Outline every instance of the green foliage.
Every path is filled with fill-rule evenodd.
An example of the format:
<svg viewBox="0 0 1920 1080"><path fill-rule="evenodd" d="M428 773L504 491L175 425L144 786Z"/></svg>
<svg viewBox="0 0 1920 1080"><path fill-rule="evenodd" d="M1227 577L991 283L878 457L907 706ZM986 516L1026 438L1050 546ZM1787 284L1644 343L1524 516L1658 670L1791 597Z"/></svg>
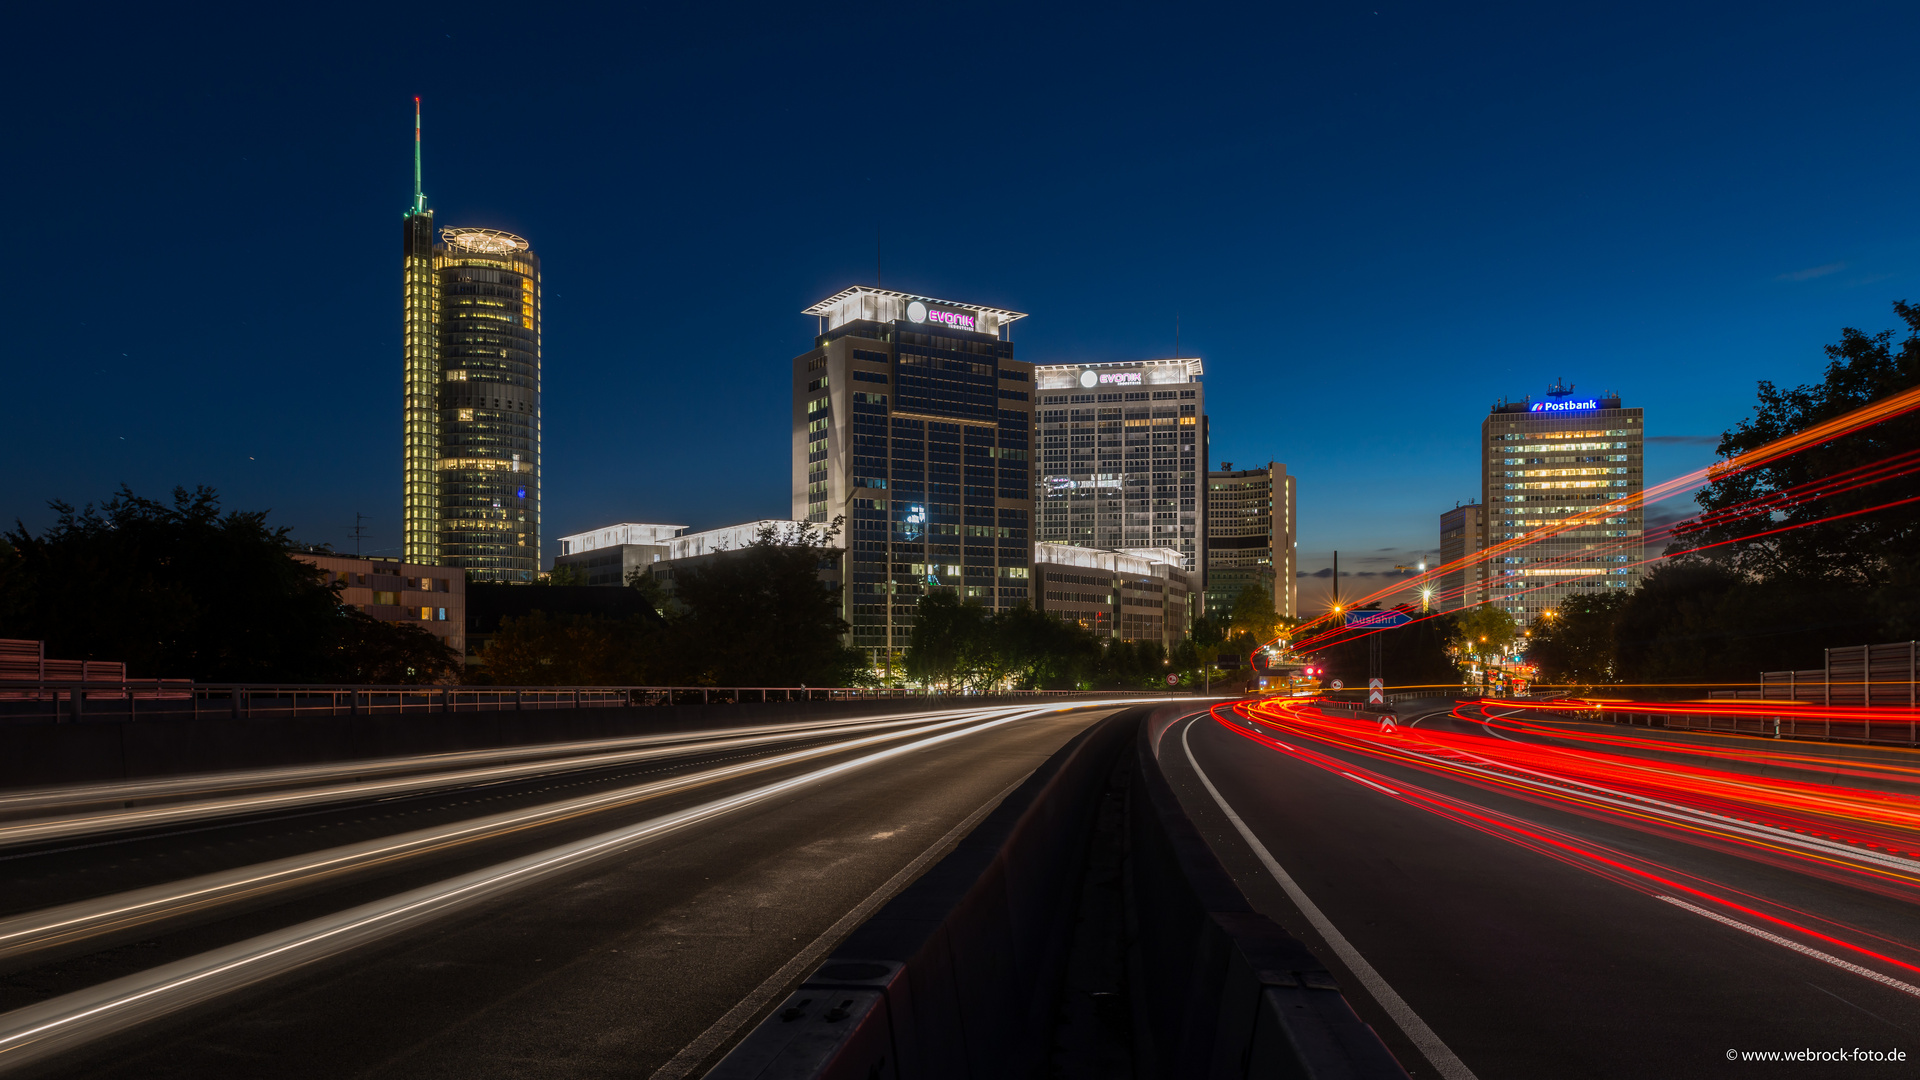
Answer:
<svg viewBox="0 0 1920 1080"><path fill-rule="evenodd" d="M1667 550L1674 553L1734 540L1704 555L1753 579L1823 581L1865 587L1892 586L1910 589L1920 580L1920 502L1835 521L1811 522L1920 495L1920 476L1909 475L1819 500L1781 498L1770 513L1718 524L1680 536ZM1892 330L1871 336L1852 328L1843 329L1840 343L1825 347L1829 362L1822 382L1786 389L1761 381L1754 415L1724 434L1718 449L1723 461L1920 384L1920 307L1896 301L1893 308L1909 332L1895 349ZM1695 496L1698 504L1710 514L1920 447L1920 413L1909 413L1752 469L1726 473ZM1755 537L1784 525L1804 525L1773 536Z"/></svg>
<svg viewBox="0 0 1920 1080"><path fill-rule="evenodd" d="M125 487L98 508L54 503L58 521L37 538L17 524L0 553L0 636L45 640L50 655L76 659L123 660L133 678L185 677L214 682L424 682L445 679L458 669L459 659L435 637L420 628L381 623L339 603L337 590L316 567L293 557L286 528L270 528L264 512L221 512L217 495L207 487L174 490L172 505L140 497Z"/></svg>
<svg viewBox="0 0 1920 1080"><path fill-rule="evenodd" d="M698 566L683 569L676 575L671 633L680 678L692 684L754 686L847 686L866 669L863 651L840 644L849 625L838 616L839 597L818 579L823 563L835 556L827 545L840 528L838 522L826 529L799 523L782 530L765 526L752 544Z"/></svg>
<svg viewBox="0 0 1920 1080"><path fill-rule="evenodd" d="M916 609L915 624L903 665L909 678L920 685L951 690L983 690L1006 684L1021 688L1064 689L1164 689L1170 668L1166 652L1158 642L1105 642L1076 623L1062 621L1024 604L992 614L976 602L964 602L948 591L923 595Z"/></svg>
<svg viewBox="0 0 1920 1080"><path fill-rule="evenodd" d="M1485 656L1506 652L1520 636L1520 628L1510 613L1492 604L1480 604L1453 616L1454 644L1463 653Z"/></svg>
<svg viewBox="0 0 1920 1080"><path fill-rule="evenodd" d="M1228 622L1235 636L1249 635L1257 645L1272 641L1283 627L1283 619L1273 607L1271 590L1258 584L1248 584L1236 594L1228 613Z"/></svg>
<svg viewBox="0 0 1920 1080"><path fill-rule="evenodd" d="M654 611L664 616L668 612L670 601L669 595L663 586L655 579L647 568L641 567L629 572L626 579L626 585L640 594Z"/></svg>
<svg viewBox="0 0 1920 1080"><path fill-rule="evenodd" d="M585 586L589 584L589 576L584 568L571 565L556 565L549 573L536 579L534 584L545 586Z"/></svg>
<svg viewBox="0 0 1920 1080"><path fill-rule="evenodd" d="M1539 681L1546 683L1567 683L1591 686L1620 682L1616 652L1617 623L1630 597L1617 591L1597 592L1572 595L1551 616L1535 621L1527 649L1527 658L1540 667Z"/></svg>

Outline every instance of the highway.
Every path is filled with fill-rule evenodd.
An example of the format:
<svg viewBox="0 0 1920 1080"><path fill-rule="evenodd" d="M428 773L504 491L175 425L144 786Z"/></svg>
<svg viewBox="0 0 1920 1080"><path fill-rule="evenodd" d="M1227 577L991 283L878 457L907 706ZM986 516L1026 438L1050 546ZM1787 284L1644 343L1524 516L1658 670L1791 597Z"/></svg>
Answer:
<svg viewBox="0 0 1920 1080"><path fill-rule="evenodd" d="M1308 943L1413 1075L1451 1080L1540 1077L1913 1075L1920 1048L1920 759L1912 751L1655 731L1567 720L1547 711L1427 703L1391 728L1290 703L1228 706L1175 723L1160 739L1157 752L1182 801L1254 903ZM1845 1054L1828 1061L1750 1060L1748 1054Z"/></svg>
<svg viewBox="0 0 1920 1080"><path fill-rule="evenodd" d="M11 794L0 805L0 1073L35 1076L169 1077L678 1076L694 1075L850 929L938 857L1033 768L1113 706L985 708L787 728L605 741L571 746Z"/></svg>

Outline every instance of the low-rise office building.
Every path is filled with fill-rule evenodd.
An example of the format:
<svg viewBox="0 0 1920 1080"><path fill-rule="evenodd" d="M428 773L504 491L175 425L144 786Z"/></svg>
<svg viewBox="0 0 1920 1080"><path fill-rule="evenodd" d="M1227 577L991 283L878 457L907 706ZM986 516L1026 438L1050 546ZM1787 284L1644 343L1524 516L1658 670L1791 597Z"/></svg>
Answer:
<svg viewBox="0 0 1920 1080"><path fill-rule="evenodd" d="M584 585L625 585L632 574L668 557L670 541L685 533L686 526L665 524L622 523L559 538L560 552L554 561L553 569L570 568L585 574Z"/></svg>
<svg viewBox="0 0 1920 1080"><path fill-rule="evenodd" d="M1064 621L1075 622L1108 640L1155 641L1169 649L1186 636L1200 601L1193 574L1185 568L1186 554L1177 547L1143 547L1120 551L1068 544L1036 543L1034 547L1034 606Z"/></svg>
<svg viewBox="0 0 1920 1080"><path fill-rule="evenodd" d="M344 555L323 552L296 552L294 557L315 566L328 575L328 580L341 583L340 601L380 621L416 625L441 639L458 654L466 653L465 629L466 581L462 569L407 563L394 558Z"/></svg>

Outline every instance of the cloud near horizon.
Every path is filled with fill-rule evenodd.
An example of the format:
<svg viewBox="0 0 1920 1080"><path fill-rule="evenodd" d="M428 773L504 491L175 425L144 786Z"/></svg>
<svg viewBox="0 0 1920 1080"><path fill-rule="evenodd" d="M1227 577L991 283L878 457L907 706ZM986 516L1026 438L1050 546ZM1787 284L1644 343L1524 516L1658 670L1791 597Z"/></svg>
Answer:
<svg viewBox="0 0 1920 1080"><path fill-rule="evenodd" d="M1778 275L1775 280L1786 282L1797 282L1815 279L1836 273L1846 268L1848 264L1844 262L1835 262Z"/></svg>

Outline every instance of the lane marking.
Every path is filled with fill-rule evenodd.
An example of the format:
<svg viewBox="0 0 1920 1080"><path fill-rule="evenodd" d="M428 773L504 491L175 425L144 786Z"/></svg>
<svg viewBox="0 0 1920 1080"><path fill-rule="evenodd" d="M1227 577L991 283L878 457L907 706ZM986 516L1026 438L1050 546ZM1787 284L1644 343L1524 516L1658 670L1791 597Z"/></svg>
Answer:
<svg viewBox="0 0 1920 1080"><path fill-rule="evenodd" d="M1206 789L1274 879L1343 962L1445 1080L1478 1080L1473 1072L1343 936L1226 801L1196 760L1189 740L1193 725L1190 720L1184 729L1182 741L1190 765Z"/></svg>
<svg viewBox="0 0 1920 1080"><path fill-rule="evenodd" d="M1393 796L1398 796L1400 793L1392 789L1349 772L1342 772L1340 775Z"/></svg>
<svg viewBox="0 0 1920 1080"><path fill-rule="evenodd" d="M1694 913L1753 936L1762 939L1916 997L1920 997L1920 988L1873 970L1820 951L1784 937L1668 895L1656 895L1656 899Z"/></svg>

